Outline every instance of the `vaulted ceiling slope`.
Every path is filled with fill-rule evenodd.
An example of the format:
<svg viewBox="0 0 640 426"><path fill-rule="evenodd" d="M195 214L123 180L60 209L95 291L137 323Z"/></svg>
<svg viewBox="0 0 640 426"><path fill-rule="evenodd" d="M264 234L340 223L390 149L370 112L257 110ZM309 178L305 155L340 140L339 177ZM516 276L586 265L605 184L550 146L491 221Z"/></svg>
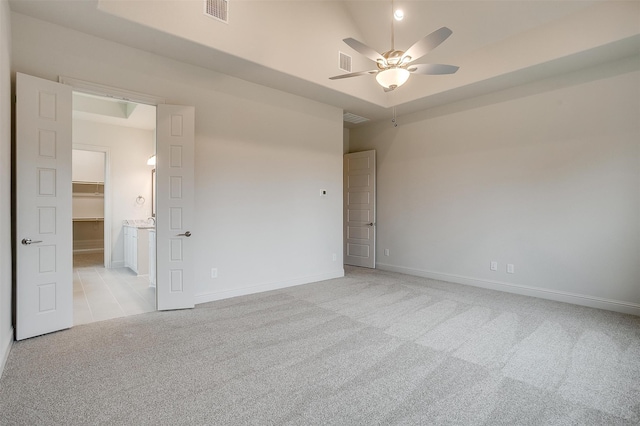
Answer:
<svg viewBox="0 0 640 426"><path fill-rule="evenodd" d="M412 76L408 83L394 91L385 94L372 75L334 81L328 78L343 72L338 68L338 51L353 57L353 71L374 69L376 65L341 42L350 36L383 53L391 47L391 2L372 0L341 1L323 0L229 0L228 24L204 15L204 0L10 0L13 11L267 86L340 107L346 111L374 120L389 117L389 108L396 106L399 113L405 114L558 74L638 54L640 50L640 2L599 0L464 1L396 0L396 6L404 10L406 19L395 24L395 47L404 50L418 39L443 26L453 29L453 35L436 49L417 62L454 64L461 67L457 74L442 76Z"/></svg>

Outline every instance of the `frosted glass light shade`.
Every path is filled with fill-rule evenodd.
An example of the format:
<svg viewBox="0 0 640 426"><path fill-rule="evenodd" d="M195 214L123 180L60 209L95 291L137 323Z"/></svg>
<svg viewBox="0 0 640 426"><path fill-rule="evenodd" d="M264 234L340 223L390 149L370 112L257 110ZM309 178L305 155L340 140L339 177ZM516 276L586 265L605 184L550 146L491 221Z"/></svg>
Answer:
<svg viewBox="0 0 640 426"><path fill-rule="evenodd" d="M379 72L376 76L376 80L381 86L385 88L389 88L393 86L399 87L405 83L408 79L410 75L409 71L403 68L392 68Z"/></svg>

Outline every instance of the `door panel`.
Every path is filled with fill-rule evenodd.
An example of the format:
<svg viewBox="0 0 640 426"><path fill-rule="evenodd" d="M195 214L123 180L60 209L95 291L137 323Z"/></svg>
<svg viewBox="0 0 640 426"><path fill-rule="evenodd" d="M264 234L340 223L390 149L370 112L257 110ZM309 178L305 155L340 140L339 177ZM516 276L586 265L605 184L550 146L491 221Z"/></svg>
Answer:
<svg viewBox="0 0 640 426"><path fill-rule="evenodd" d="M366 151L344 155L344 212L345 264L364 267L375 268L375 211L376 195L375 191L376 169L375 151Z"/></svg>
<svg viewBox="0 0 640 426"><path fill-rule="evenodd" d="M192 235L194 222L194 139L195 108L186 106L159 105L157 109L157 158L156 168L157 184L156 188L157 216L156 230L157 234L157 272L156 281L157 305L159 310L190 308L194 307L195 285L193 239Z"/></svg>
<svg viewBox="0 0 640 426"><path fill-rule="evenodd" d="M71 87L54 82L18 73L16 79L16 207L16 278L17 282L16 303L16 338L20 340L71 327L73 323L72 295L73 291L72 268L71 163L71 116Z"/></svg>

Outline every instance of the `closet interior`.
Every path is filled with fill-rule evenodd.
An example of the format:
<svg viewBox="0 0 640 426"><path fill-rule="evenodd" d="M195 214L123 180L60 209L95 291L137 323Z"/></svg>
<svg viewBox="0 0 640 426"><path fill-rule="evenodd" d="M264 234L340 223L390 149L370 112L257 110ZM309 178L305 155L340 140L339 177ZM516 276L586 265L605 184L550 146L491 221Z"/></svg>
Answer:
<svg viewBox="0 0 640 426"><path fill-rule="evenodd" d="M104 178L104 152L90 152L84 151L83 155L93 157L93 164L98 167L92 168L90 173L80 174L76 171L72 185L73 244L73 254L86 253L99 253L104 251L104 207L105 203Z"/></svg>

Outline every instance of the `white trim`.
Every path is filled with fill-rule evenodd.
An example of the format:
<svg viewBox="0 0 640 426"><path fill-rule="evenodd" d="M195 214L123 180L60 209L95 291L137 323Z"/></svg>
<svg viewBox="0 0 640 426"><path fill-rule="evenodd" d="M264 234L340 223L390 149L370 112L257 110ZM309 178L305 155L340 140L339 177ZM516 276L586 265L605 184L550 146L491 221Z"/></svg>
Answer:
<svg viewBox="0 0 640 426"><path fill-rule="evenodd" d="M76 143L72 144L72 149L96 152L102 152L105 154L104 197L104 265L107 269L112 268L112 263L111 259L112 251L112 199L110 167L111 158L109 147Z"/></svg>
<svg viewBox="0 0 640 426"><path fill-rule="evenodd" d="M326 280L344 277L344 268L337 271L321 274L296 278L284 281L273 281L242 288L238 289L224 290L224 291L199 294L195 295L195 304L199 304L204 303L241 296L264 292L274 290Z"/></svg>
<svg viewBox="0 0 640 426"><path fill-rule="evenodd" d="M89 94L145 104L152 105L162 104L166 103L164 98L149 95L137 92L121 89L100 84L86 81L65 76L59 76L59 82L66 85L72 86L74 90Z"/></svg>
<svg viewBox="0 0 640 426"><path fill-rule="evenodd" d="M400 273L460 284L517 294L584 306L640 316L640 304L602 298L586 295L509 283L475 278L405 267L386 264L381 263L377 263L377 268L381 270Z"/></svg>
<svg viewBox="0 0 640 426"><path fill-rule="evenodd" d="M112 261L111 264L111 268L115 269L116 268L124 268L125 266L124 260L120 260L118 261Z"/></svg>
<svg viewBox="0 0 640 426"><path fill-rule="evenodd" d="M5 366L14 341L14 330L11 326L10 332L6 334L8 338L5 342L0 342L0 376L1 378Z"/></svg>

